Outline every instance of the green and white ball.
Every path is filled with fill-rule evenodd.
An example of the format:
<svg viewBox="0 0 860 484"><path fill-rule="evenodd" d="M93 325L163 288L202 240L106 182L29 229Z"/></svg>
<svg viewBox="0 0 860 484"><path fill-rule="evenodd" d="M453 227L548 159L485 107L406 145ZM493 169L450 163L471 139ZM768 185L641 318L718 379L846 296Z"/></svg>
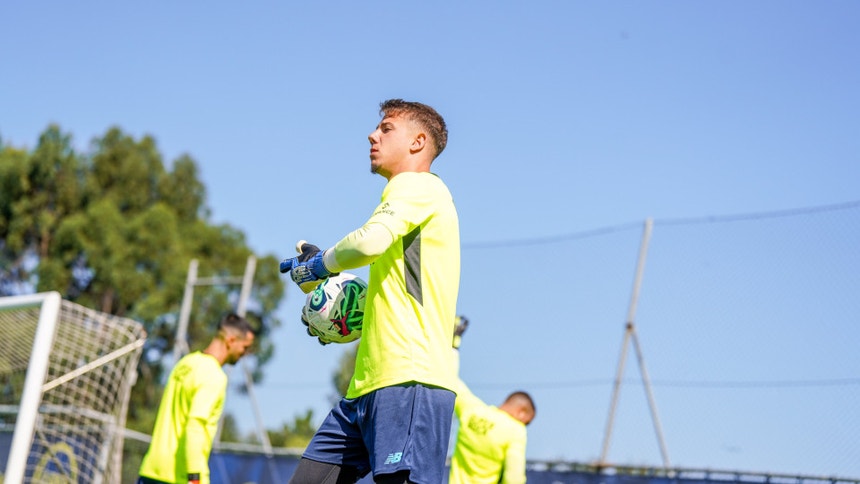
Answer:
<svg viewBox="0 0 860 484"><path fill-rule="evenodd" d="M343 272L328 278L319 284L307 297L305 304L302 309L302 322L307 325L309 335L319 337L321 343L346 343L354 341L360 338L364 313L364 309L367 292L367 283L360 278L352 274Z"/></svg>

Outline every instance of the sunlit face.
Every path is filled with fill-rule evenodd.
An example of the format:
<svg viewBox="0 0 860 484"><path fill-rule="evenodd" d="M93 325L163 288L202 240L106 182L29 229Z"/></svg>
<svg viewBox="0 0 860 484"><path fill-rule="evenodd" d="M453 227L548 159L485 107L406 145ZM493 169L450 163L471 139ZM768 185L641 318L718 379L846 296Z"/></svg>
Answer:
<svg viewBox="0 0 860 484"><path fill-rule="evenodd" d="M370 147L371 172L388 178L394 173L398 173L398 167L407 159L418 131L413 123L402 116L396 115L384 117L374 131L367 136L371 146Z"/></svg>
<svg viewBox="0 0 860 484"><path fill-rule="evenodd" d="M239 361L239 359L247 353L254 340L254 333L249 332L244 335L244 337L238 334L228 334L225 340L227 351L227 357L225 363L230 364L234 364Z"/></svg>

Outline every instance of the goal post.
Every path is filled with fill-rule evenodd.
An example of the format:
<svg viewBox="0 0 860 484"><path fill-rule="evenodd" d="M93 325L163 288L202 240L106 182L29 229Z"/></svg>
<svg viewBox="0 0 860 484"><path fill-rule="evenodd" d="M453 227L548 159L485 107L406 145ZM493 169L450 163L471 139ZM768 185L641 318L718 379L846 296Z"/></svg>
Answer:
<svg viewBox="0 0 860 484"><path fill-rule="evenodd" d="M0 464L5 463L0 480L6 484L38 482L63 483L115 483L121 479L123 433L130 392L145 339L142 325L132 320L95 311L65 300L56 291L31 295L0 298L0 449L8 451L8 456L0 456Z"/></svg>

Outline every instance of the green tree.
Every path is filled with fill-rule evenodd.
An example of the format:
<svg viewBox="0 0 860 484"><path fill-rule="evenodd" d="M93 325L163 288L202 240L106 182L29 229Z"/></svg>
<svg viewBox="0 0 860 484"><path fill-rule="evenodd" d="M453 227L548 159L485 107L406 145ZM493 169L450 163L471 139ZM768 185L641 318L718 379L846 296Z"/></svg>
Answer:
<svg viewBox="0 0 860 484"><path fill-rule="evenodd" d="M36 274L31 271L34 261L49 259L57 230L64 219L79 210L86 196L83 192L84 187L85 165L72 149L69 136L61 133L58 127L52 125L40 137L38 145L32 153L3 146L0 150L0 178L3 187L0 193L0 234L2 238L0 249L0 259L3 263L0 275L0 290L4 294L32 291L36 286L40 273L49 274L50 264L41 267Z"/></svg>
<svg viewBox="0 0 860 484"><path fill-rule="evenodd" d="M272 255L254 255L241 231L226 224L212 224L206 204L206 191L194 160L183 155L166 168L153 138L145 136L137 140L114 127L92 142L89 152L75 152L71 136L52 124L41 134L35 148L28 150L6 146L0 140L0 296L58 290L64 298L103 312L132 318L144 324L148 336L135 387L132 391L127 425L133 430L150 433L161 392L161 385L173 346L178 315L190 261L197 258L201 277L230 277L243 274L249 255L258 258L247 316L259 329L254 356L249 358L255 380L262 378L262 369L274 352L269 332L281 324L274 313L286 290L278 269L278 260ZM188 340L192 350L205 346L214 334L213 324L235 305L240 287L228 285L195 287L192 316L188 330ZM239 438L235 426L226 430L226 439ZM294 430L305 425L304 416L293 423Z"/></svg>
<svg viewBox="0 0 860 484"><path fill-rule="evenodd" d="M280 447L296 449L304 449L310 441L316 431L316 427L312 424L313 418L313 412L309 408L304 415L296 415L292 424L283 423L280 429L274 430L268 430L268 437L273 447ZM257 441L255 436L253 441Z"/></svg>

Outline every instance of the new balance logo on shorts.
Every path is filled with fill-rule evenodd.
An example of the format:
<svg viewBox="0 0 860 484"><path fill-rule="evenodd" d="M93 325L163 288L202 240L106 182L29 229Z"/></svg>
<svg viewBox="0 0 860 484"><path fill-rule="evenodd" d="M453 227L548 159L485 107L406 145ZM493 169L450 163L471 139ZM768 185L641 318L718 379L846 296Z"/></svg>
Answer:
<svg viewBox="0 0 860 484"><path fill-rule="evenodd" d="M396 453L392 453L388 455L384 463L385 464L395 464L401 461L402 456L402 452L398 452Z"/></svg>

